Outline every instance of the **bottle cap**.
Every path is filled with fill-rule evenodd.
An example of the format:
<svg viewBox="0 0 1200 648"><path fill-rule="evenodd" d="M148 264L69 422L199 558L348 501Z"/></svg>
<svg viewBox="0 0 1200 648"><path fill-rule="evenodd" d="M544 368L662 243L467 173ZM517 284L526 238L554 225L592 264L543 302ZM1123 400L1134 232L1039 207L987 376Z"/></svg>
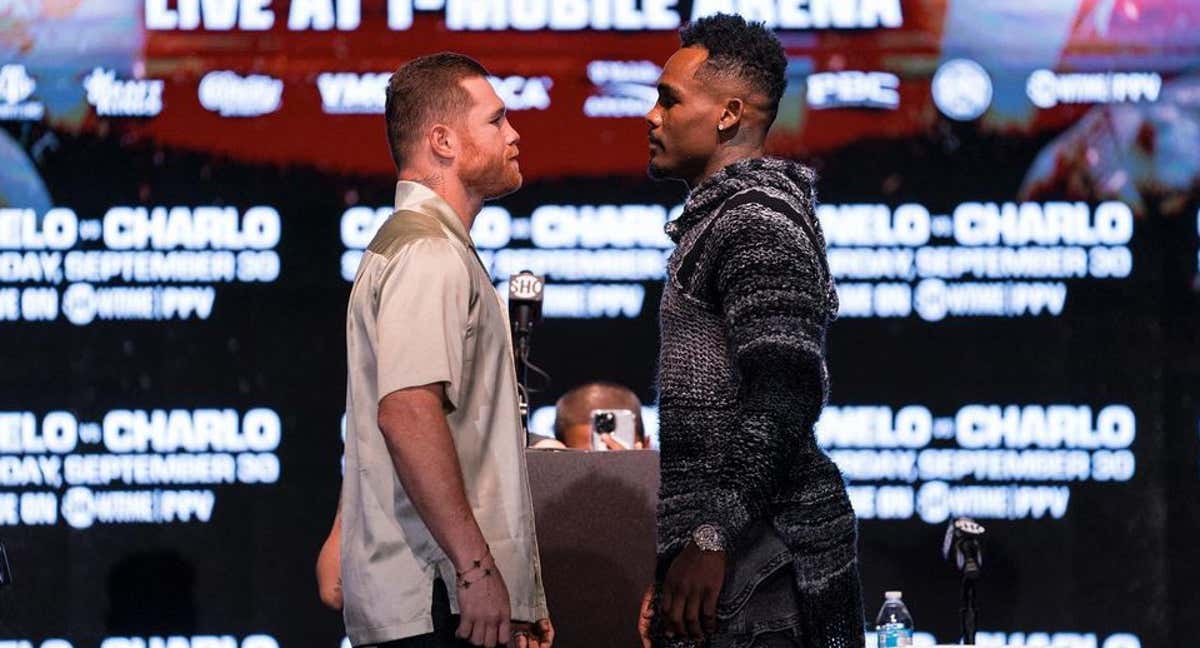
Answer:
<svg viewBox="0 0 1200 648"><path fill-rule="evenodd" d="M900 600L902 597L902 591L885 591L885 600Z"/></svg>

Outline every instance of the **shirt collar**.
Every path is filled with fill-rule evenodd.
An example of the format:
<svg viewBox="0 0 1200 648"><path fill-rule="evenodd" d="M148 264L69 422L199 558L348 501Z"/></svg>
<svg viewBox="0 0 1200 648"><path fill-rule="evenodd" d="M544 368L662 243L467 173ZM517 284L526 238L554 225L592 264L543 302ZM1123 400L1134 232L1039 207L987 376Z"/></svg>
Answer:
<svg viewBox="0 0 1200 648"><path fill-rule="evenodd" d="M403 181L397 181L394 205L396 211L406 210L419 212L433 216L444 226L462 243L468 247L475 247L462 221L452 207L440 196L427 186L417 182Z"/></svg>

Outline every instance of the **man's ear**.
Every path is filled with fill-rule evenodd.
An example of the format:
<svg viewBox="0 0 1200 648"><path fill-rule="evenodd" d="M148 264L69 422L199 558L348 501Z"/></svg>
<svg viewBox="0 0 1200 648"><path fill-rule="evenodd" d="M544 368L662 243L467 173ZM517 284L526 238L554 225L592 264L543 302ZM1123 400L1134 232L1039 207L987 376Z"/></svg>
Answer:
<svg viewBox="0 0 1200 648"><path fill-rule="evenodd" d="M459 143L457 139L457 135L451 128L444 124L435 124L429 130L426 136L430 146L431 150L435 156L445 159L453 159L457 155L459 148Z"/></svg>
<svg viewBox="0 0 1200 648"><path fill-rule="evenodd" d="M718 129L725 132L731 132L735 131L742 121L746 108L746 103L740 98L736 97L732 97L726 100L723 110L718 123Z"/></svg>

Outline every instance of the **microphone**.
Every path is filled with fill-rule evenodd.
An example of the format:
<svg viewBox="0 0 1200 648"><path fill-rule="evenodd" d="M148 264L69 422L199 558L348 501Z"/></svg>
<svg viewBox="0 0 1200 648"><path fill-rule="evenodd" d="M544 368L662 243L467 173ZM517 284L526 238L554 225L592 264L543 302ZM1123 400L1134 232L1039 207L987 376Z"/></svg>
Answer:
<svg viewBox="0 0 1200 648"><path fill-rule="evenodd" d="M508 301L509 314L512 324L515 341L522 341L529 336L534 325L540 322L544 287L544 280L526 269L517 274L511 275L509 280Z"/></svg>
<svg viewBox="0 0 1200 648"><path fill-rule="evenodd" d="M544 286L544 280L526 269L509 277L508 306L513 335L513 351L517 368L519 410L522 422L528 432L528 417L530 410L528 371L533 365L528 360L532 327L540 321ZM545 375L541 370L534 367L535 371Z"/></svg>
<svg viewBox="0 0 1200 648"><path fill-rule="evenodd" d="M953 520L948 526L942 548L943 558L953 562L962 574L962 606L960 610L961 618L962 639L965 645L975 645L979 611L976 602L976 585L979 580L983 561L982 552L982 542L985 531L984 527L967 517L961 517Z"/></svg>
<svg viewBox="0 0 1200 648"><path fill-rule="evenodd" d="M970 518L961 517L955 519L948 525L942 548L943 557L948 561L953 561L958 569L963 575L964 579L975 580L979 578L983 562L982 551L982 542L985 531L984 527Z"/></svg>

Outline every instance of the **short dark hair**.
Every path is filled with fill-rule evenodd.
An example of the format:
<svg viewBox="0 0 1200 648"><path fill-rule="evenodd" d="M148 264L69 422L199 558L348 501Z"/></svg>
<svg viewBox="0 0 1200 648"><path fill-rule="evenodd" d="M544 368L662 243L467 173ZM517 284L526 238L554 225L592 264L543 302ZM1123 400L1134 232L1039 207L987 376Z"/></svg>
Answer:
<svg viewBox="0 0 1200 648"><path fill-rule="evenodd" d="M782 45L774 33L761 22L747 22L742 16L719 13L702 18L685 26L680 32L681 47L700 46L708 51L708 59L701 71L734 76L746 82L752 90L762 93L768 98L772 121L785 90L787 60Z"/></svg>
<svg viewBox="0 0 1200 648"><path fill-rule="evenodd" d="M641 410L641 401L632 390L621 384L605 381L593 381L573 388L556 401L556 414L554 426L556 440L565 442L565 434L568 426L591 423L590 411L594 406L601 405L595 409L619 409L623 406L634 411L636 438L644 439L645 434Z"/></svg>
<svg viewBox="0 0 1200 648"><path fill-rule="evenodd" d="M459 84L464 78L487 77L488 72L479 62L467 56L451 52L442 52L413 59L398 68L391 76L388 84L385 108L387 132L392 158L398 170L402 170L410 154L410 147L420 136L425 126L435 119L450 119L470 107L470 95Z"/></svg>

